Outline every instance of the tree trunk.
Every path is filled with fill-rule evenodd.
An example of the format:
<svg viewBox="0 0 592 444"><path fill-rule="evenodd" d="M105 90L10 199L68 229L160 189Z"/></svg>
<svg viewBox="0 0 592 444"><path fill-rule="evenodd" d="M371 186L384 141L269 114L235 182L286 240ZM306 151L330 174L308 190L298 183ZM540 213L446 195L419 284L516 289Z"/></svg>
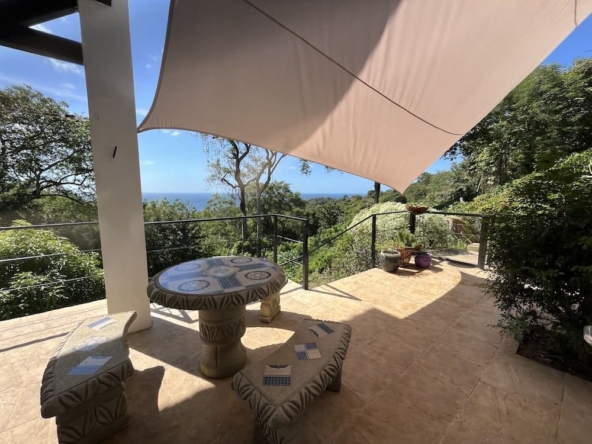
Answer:
<svg viewBox="0 0 592 444"><path fill-rule="evenodd" d="M377 182L374 182L374 204L378 204L380 195L381 184Z"/></svg>
<svg viewBox="0 0 592 444"><path fill-rule="evenodd" d="M243 242L246 242L248 239L248 227L247 220L246 195L244 187L239 187L239 208L243 216L242 223L242 234Z"/></svg>
<svg viewBox="0 0 592 444"><path fill-rule="evenodd" d="M257 246L256 251L258 257L261 257L261 246L262 226L262 222L261 218L257 218ZM256 182L256 211L257 215L261 215L261 192L259 182Z"/></svg>

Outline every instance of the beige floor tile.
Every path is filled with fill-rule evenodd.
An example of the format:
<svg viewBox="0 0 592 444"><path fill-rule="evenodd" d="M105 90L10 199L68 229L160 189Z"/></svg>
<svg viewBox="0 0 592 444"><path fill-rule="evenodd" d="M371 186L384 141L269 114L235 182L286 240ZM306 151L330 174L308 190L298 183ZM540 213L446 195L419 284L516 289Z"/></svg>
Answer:
<svg viewBox="0 0 592 444"><path fill-rule="evenodd" d="M459 284L439 298L439 301L443 302L461 309L470 309L483 297L483 293L477 287Z"/></svg>
<svg viewBox="0 0 592 444"><path fill-rule="evenodd" d="M455 422L451 426L447 431L441 444L507 444L507 442L504 438L501 432L489 430L480 431L473 430L468 428L463 424Z"/></svg>
<svg viewBox="0 0 592 444"><path fill-rule="evenodd" d="M404 318L395 310L391 307L378 303L370 306L366 308L361 312L357 315L356 319L364 319L369 318L369 314L371 314L373 318L378 320L382 325L387 324L392 325L400 320Z"/></svg>
<svg viewBox="0 0 592 444"><path fill-rule="evenodd" d="M431 372L416 364L414 364L395 380L392 384L387 387L387 392L393 399L412 406L418 410L439 421L444 421L449 422L453 420L456 413L467 399L467 394L463 392L460 388L444 381Z"/></svg>
<svg viewBox="0 0 592 444"><path fill-rule="evenodd" d="M349 354L344 362L342 383L353 389L356 393L365 399L369 400L385 388L400 372L400 370L380 363L377 359L376 355L373 351L357 350Z"/></svg>
<svg viewBox="0 0 592 444"><path fill-rule="evenodd" d="M262 327L252 331L247 330L246 334L242 337L242 343L246 348L254 350L264 347L276 344L283 344L293 335L294 331L279 328L271 327L266 328ZM272 323L268 325L273 325L273 321Z"/></svg>
<svg viewBox="0 0 592 444"><path fill-rule="evenodd" d="M468 313L450 328L455 331L485 342L495 345L497 347L502 341L501 330L474 313L472 313L470 317L466 317L469 315Z"/></svg>
<svg viewBox="0 0 592 444"><path fill-rule="evenodd" d="M386 330L376 336L366 343L366 351L373 354L377 362L394 368L398 371L402 371L410 365L423 351L400 340L396 333Z"/></svg>
<svg viewBox="0 0 592 444"><path fill-rule="evenodd" d="M283 344L302 320L309 317L347 321L354 329L350 349L344 364L342 393L325 393L307 409L301 435L307 444L326 443L348 444L407 443L577 444L590 442L592 418L592 384L562 374L516 355L516 342L492 336L487 324L493 324L499 313L492 298L482 293L483 272L442 263L422 272L412 267L390 274L377 268L324 286L315 292L305 291L292 282L282 290L282 312L270 325L259 322L259 303L247 306L247 332L243 339L249 363L264 358ZM138 372L126 383L132 425L108 441L114 443L246 444L252 441L253 424L251 408L230 389L231 378L212 380L203 377L198 366L203 345L199 336L198 313L152 307L153 328L129 335L130 357ZM0 323L0 372L0 443L56 443L55 421L39 419L39 382L48 359L66 334L82 319L107 313L105 300Z"/></svg>
<svg viewBox="0 0 592 444"><path fill-rule="evenodd" d="M9 429L39 418L40 414L40 384L35 383L16 388L16 397L14 403L6 428Z"/></svg>
<svg viewBox="0 0 592 444"><path fill-rule="evenodd" d="M299 293L291 294L290 298L299 302L309 308L319 304L322 302L317 296L319 296L313 292L297 292ZM280 299L281 301L281 294Z"/></svg>
<svg viewBox="0 0 592 444"><path fill-rule="evenodd" d="M423 307L439 299L439 297L445 292L437 292L435 293L427 290L427 286L422 283L421 285L417 284L401 290L396 293L399 294L415 302Z"/></svg>
<svg viewBox="0 0 592 444"><path fill-rule="evenodd" d="M562 444L586 444L591 442L592 432L592 383L583 380L570 375L565 375L565 388L562 407L558 427L558 433L557 437Z"/></svg>
<svg viewBox="0 0 592 444"><path fill-rule="evenodd" d="M301 312L301 314L313 319L330 321L337 322L344 322L352 318L336 307L323 303L309 308Z"/></svg>
<svg viewBox="0 0 592 444"><path fill-rule="evenodd" d="M465 436L474 436L482 433L484 437L503 436L503 429L500 412L500 407L496 389L481 382L479 382L463 406L459 411L446 435L452 434L460 437ZM469 442L463 439L462 442Z"/></svg>
<svg viewBox="0 0 592 444"><path fill-rule="evenodd" d="M378 304L373 305L381 308L388 307L388 309L395 317L403 319L413 315L414 314L419 311L425 306L421 302L417 302L406 298L399 294L393 295L385 298Z"/></svg>
<svg viewBox="0 0 592 444"><path fill-rule="evenodd" d="M459 388L468 395L472 391L486 367L486 364L468 360L452 352L449 348L444 345L437 345L432 347L425 353L419 357L416 363L441 379Z"/></svg>
<svg viewBox="0 0 592 444"><path fill-rule="evenodd" d="M448 329L462 317L465 311L456 307L443 303L438 300L434 302L407 317L410 320L418 324L421 324L424 328L442 333Z"/></svg>
<svg viewBox="0 0 592 444"><path fill-rule="evenodd" d="M329 441L333 444L371 444L376 443L376 436L373 436L374 440L373 442L364 436L363 432L357 423L353 424L349 423L351 424L347 424L345 428L341 430L333 440Z"/></svg>
<svg viewBox="0 0 592 444"><path fill-rule="evenodd" d="M6 390L0 393L0 432L1 432L9 428L9 422L13 411L16 407L18 401L18 397L20 389L20 386L15 387L13 385L10 390Z"/></svg>
<svg viewBox="0 0 592 444"><path fill-rule="evenodd" d="M524 401L533 405L542 412L548 413L557 418L559 417L561 401L563 393L564 374L560 372L524 358L518 356L514 359L505 361L495 359L481 375L481 381L507 394L513 395Z"/></svg>
<svg viewBox="0 0 592 444"><path fill-rule="evenodd" d="M9 362L5 364L0 366L0 397L3 392L16 389L15 388L19 387L29 380L23 378L18 365L14 363ZM2 422L0 418L0 424ZM0 426L0 430L2 429Z"/></svg>
<svg viewBox="0 0 592 444"><path fill-rule="evenodd" d="M408 318L396 323L392 326L388 328L388 332L393 333L399 340L420 350L424 350L431 346L438 338L442 333L425 328L422 324L416 323Z"/></svg>
<svg viewBox="0 0 592 444"><path fill-rule="evenodd" d="M553 415L542 412L529 403L525 403L516 397L502 394L498 391L498 397L500 405L500 413L503 429L503 434L508 444L556 444L556 439L558 419Z"/></svg>
<svg viewBox="0 0 592 444"><path fill-rule="evenodd" d="M299 299L292 297L286 297L288 298L281 297L280 300L281 310L285 312L300 313L310 307Z"/></svg>
<svg viewBox="0 0 592 444"><path fill-rule="evenodd" d="M3 444L34 444L57 444L57 436L53 419L44 419L39 417L24 423L23 423L4 432L0 433L0 442Z"/></svg>
<svg viewBox="0 0 592 444"><path fill-rule="evenodd" d="M440 338L436 344L442 343L447 345L450 351L463 357L470 360L487 364L491 361L494 356L497 349L495 345L476 339L472 335L468 335L451 329L442 336Z"/></svg>
<svg viewBox="0 0 592 444"><path fill-rule="evenodd" d="M483 442L517 444L534 444L539 443L552 444L556 442L554 437L557 424L557 419L534 409L532 405L523 402L514 396L505 393L483 383L479 383L464 406L462 410L446 433L445 443L462 443Z"/></svg>
<svg viewBox="0 0 592 444"><path fill-rule="evenodd" d="M311 426L321 440L321 442L330 442L345 425L353 422L355 416L362 410L366 403L366 400L347 385L342 385L342 389L339 393L331 392L325 392L308 407L302 418L303 422Z"/></svg>
<svg viewBox="0 0 592 444"><path fill-rule="evenodd" d="M370 402L360 415L356 419L356 427L369 442L388 444L392 443L403 444L435 444L439 443L447 425L444 421L435 420L414 408L408 405L395 401L388 394L382 393Z"/></svg>

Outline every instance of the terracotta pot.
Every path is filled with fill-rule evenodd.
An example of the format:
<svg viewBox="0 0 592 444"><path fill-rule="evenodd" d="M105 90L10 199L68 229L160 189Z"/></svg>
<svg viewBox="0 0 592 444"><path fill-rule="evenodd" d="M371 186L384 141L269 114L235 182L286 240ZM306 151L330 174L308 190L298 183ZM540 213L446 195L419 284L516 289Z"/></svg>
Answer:
<svg viewBox="0 0 592 444"><path fill-rule="evenodd" d="M407 267L413 254L414 249L410 247L406 247L404 248L399 248L397 249L401 255L401 267Z"/></svg>
<svg viewBox="0 0 592 444"><path fill-rule="evenodd" d="M381 266L384 271L394 273L392 272L396 272L399 267L400 263L401 255L399 251L391 250L382 250L379 255L379 261Z"/></svg>

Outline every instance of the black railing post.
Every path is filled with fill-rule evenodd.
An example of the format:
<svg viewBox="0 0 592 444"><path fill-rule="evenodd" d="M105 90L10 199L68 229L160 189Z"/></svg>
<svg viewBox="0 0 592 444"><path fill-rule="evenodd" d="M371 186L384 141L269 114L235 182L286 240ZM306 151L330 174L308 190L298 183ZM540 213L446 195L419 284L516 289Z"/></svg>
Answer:
<svg viewBox="0 0 592 444"><path fill-rule="evenodd" d="M261 216L258 216L256 220L257 220L257 228L256 226L257 232L257 237L256 256L260 258L261 258L261 241L260 234L261 228L260 230L261 224Z"/></svg>
<svg viewBox="0 0 592 444"><path fill-rule="evenodd" d="M302 258L303 276L303 283L302 285L305 290L309 289L309 267L308 244L308 220L305 220L303 224L303 254Z"/></svg>
<svg viewBox="0 0 592 444"><path fill-rule="evenodd" d="M409 222L409 230L411 234L415 234L416 228L416 214L412 213L409 213L410 217Z"/></svg>
<svg viewBox="0 0 592 444"><path fill-rule="evenodd" d="M489 225L490 221L488 216L483 216L482 219L480 239L479 243L478 262L478 267L484 270L486 262L487 247L489 232Z"/></svg>
<svg viewBox="0 0 592 444"><path fill-rule="evenodd" d="M371 260L372 268L375 268L376 264L376 231L377 215L373 213L372 217L372 221L371 242Z"/></svg>
<svg viewBox="0 0 592 444"><path fill-rule="evenodd" d="M277 237L278 219L277 215L273 215L273 262L276 263L278 262L278 246Z"/></svg>

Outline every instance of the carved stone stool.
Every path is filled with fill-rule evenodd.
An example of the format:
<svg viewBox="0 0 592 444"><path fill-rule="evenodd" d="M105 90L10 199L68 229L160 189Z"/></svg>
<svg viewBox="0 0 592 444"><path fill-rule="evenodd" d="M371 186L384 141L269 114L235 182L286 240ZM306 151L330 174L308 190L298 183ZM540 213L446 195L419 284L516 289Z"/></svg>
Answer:
<svg viewBox="0 0 592 444"><path fill-rule="evenodd" d="M262 299L261 300L260 315L260 319L262 322L269 323L279 314L281 310L280 301L280 296L279 292L278 292Z"/></svg>
<svg viewBox="0 0 592 444"><path fill-rule="evenodd" d="M243 400L247 401L255 416L255 442L269 444L294 444L300 441L301 414L310 404L326 390L339 392L341 387L342 364L346 357L351 335L351 326L341 323L313 320L305 320L300 325L292 337L281 347L266 358L247 367L235 375L232 384L233 388ZM291 365L290 386L263 386L263 376L266 365ZM299 360L296 355L294 345L311 343L315 342L321 355L318 359ZM309 328L320 323L329 328L334 332L318 338Z"/></svg>
<svg viewBox="0 0 592 444"><path fill-rule="evenodd" d="M41 390L41 415L45 418L56 417L58 441L61 444L92 444L102 442L129 424L129 419L123 381L130 377L134 371L129 355L126 338L128 329L136 316L136 312L125 312L85 320L68 335L49 362L44 373Z"/></svg>

